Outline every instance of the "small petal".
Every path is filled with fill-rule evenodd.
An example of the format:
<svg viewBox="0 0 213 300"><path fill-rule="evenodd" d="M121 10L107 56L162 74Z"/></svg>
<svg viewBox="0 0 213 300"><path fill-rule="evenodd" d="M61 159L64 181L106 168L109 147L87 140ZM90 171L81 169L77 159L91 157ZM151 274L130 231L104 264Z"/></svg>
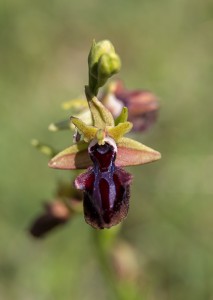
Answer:
<svg viewBox="0 0 213 300"><path fill-rule="evenodd" d="M92 165L92 163L87 151L88 145L88 144L84 142L80 142L77 144L75 144L68 148L64 150L51 159L48 165L51 168L72 170L77 169L84 169Z"/></svg>
<svg viewBox="0 0 213 300"><path fill-rule="evenodd" d="M120 123L116 126L115 127L107 128L107 133L108 131L109 136L111 136L116 142L119 141L120 138L127 133L132 129L132 123L128 122L123 122L125 123Z"/></svg>
<svg viewBox="0 0 213 300"><path fill-rule="evenodd" d="M128 138L122 137L117 144L118 148L117 157L115 162L116 166L122 167L123 166L128 166L139 165L152 162L161 158L161 154L157 151L146 146L138 142Z"/></svg>
<svg viewBox="0 0 213 300"><path fill-rule="evenodd" d="M123 107L121 112L119 116L117 117L115 121L115 125L118 125L119 123L123 123L127 121L128 119L128 109L127 107Z"/></svg>

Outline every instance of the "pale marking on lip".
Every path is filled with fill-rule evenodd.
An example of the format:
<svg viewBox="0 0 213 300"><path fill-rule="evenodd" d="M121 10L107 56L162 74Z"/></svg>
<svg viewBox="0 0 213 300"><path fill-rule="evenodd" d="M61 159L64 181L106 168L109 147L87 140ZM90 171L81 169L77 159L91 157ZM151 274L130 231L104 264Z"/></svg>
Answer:
<svg viewBox="0 0 213 300"><path fill-rule="evenodd" d="M113 146L113 147L116 153L117 151L117 146L114 140L110 137L105 137L104 140L106 142L112 146ZM88 147L88 151L90 154L90 151L91 147L92 147L98 143L98 140L97 139L93 139L89 145Z"/></svg>

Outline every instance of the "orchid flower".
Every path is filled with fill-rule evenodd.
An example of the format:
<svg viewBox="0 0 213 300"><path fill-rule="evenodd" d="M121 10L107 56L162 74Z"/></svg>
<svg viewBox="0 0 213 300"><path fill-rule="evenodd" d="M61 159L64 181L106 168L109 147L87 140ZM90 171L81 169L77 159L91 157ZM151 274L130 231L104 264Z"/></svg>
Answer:
<svg viewBox="0 0 213 300"><path fill-rule="evenodd" d="M121 222L127 215L129 207L130 189L130 185L132 181L132 175L124 170L123 167L128 166L140 165L160 159L161 155L160 153L132 139L124 136L131 131L133 124L128 121L128 109L124 106L119 116L115 120L111 113L99 100L96 96L100 87L104 85L111 76L119 71L121 64L119 56L116 54L113 45L108 41L102 41L98 43L94 41L91 48L88 59L89 71L89 85L85 87L85 94L92 119L90 123L76 117L70 117L71 124L76 128L74 144L53 157L48 164L50 168L71 170L82 169L87 169L87 171L79 175L74 181L75 188L83 191L83 200L84 214L86 222L95 228L108 228Z"/></svg>

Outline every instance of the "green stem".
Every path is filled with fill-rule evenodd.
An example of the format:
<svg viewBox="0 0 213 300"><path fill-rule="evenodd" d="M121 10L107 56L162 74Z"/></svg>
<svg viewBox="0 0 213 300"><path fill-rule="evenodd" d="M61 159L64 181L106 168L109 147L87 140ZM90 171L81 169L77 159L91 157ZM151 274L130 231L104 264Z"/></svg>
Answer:
<svg viewBox="0 0 213 300"><path fill-rule="evenodd" d="M96 78L89 73L89 88L93 95L96 96L97 96L99 87L98 88L98 83Z"/></svg>
<svg viewBox="0 0 213 300"><path fill-rule="evenodd" d="M96 253L97 260L99 261L100 268L107 285L109 288L110 295L109 300L140 300L144 299L144 295L141 295L141 291L138 288L136 282L130 282L124 279L118 278L113 267L111 258L110 253L114 245L115 240L120 229L120 226L116 226L111 229L107 230L93 230L92 232L94 245Z"/></svg>
<svg viewBox="0 0 213 300"><path fill-rule="evenodd" d="M111 296L110 299L115 300L125 300L119 288L119 284L117 280L113 271L111 263L109 257L108 248L104 242L103 237L101 236L103 233L102 231L94 230L93 229L92 235L93 233L93 238L95 249L101 270L109 287L111 292Z"/></svg>
<svg viewBox="0 0 213 300"><path fill-rule="evenodd" d="M110 258L110 252L114 245L115 240L120 229L118 226L108 230L92 230L94 244L97 257L103 275L111 293L109 299L116 300L144 300L146 297L141 292L138 288L136 282L129 282L123 279L117 277L113 268L112 262Z"/></svg>

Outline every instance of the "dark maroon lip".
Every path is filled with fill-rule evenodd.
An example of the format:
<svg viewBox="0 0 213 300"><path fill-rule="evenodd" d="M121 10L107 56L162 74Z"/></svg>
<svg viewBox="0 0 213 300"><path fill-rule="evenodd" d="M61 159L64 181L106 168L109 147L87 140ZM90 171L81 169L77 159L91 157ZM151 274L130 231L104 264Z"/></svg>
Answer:
<svg viewBox="0 0 213 300"><path fill-rule="evenodd" d="M122 169L115 166L116 150L113 146L106 142L104 145L100 145L96 144L89 148L89 154L93 163L93 167L87 170L87 172L80 175L76 178L75 183L76 187L81 188L84 192L84 213L86 222L95 228L108 228L119 223L128 213L129 201L129 188L131 179L131 175Z"/></svg>

